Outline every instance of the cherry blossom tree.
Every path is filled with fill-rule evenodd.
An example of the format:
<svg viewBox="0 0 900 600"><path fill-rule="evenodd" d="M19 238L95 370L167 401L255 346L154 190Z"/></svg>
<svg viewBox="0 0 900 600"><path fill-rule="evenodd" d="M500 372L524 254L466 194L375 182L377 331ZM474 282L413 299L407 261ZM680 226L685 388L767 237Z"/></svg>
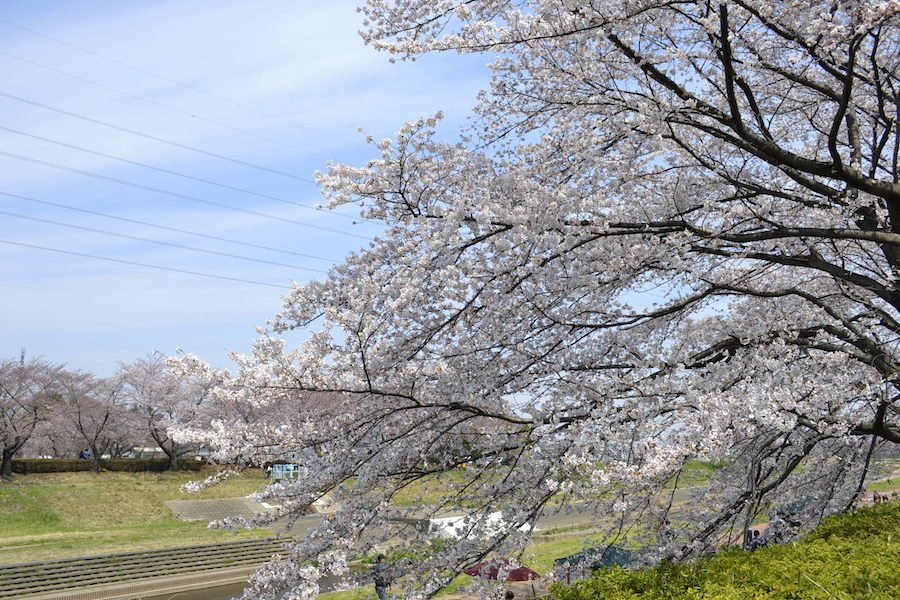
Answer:
<svg viewBox="0 0 900 600"><path fill-rule="evenodd" d="M37 427L51 415L51 410L57 400L58 384L61 371L61 366L39 359L26 360L23 358L19 360L8 359L0 361L0 412L2 416L0 423L0 448L2 452L0 463L0 473L3 479L10 479L12 474L12 460L31 438Z"/></svg>
<svg viewBox="0 0 900 600"><path fill-rule="evenodd" d="M767 510L798 515L803 527L853 505L878 445L900 443L898 368L900 339L900 100L900 4L895 0L681 0L467 0L370 1L363 9L365 41L404 60L435 51L492 55L492 86L480 96L474 123L455 144L436 137L437 118L406 124L392 140L372 141L379 155L363 167L333 165L319 180L332 206L359 205L362 218L384 222L385 234L318 282L295 287L250 356L241 357L233 374L192 365L220 384L215 395L259 407L294 396L299 408L311 392L341 393L350 399L341 415L269 429L222 421L205 434L224 461L252 460L258 453L316 446L324 448L301 481L269 489L288 511L299 512L327 492L339 508L282 563L259 572L249 593L252 597L309 597L323 572L343 572L346 557L387 539L400 540L389 503L398 493L428 481L450 481L445 494L419 504L420 515L450 509L468 511L470 533L427 554L398 585L429 595L447 583L460 569L495 555L514 555L529 542L519 528L533 522L551 502L593 509L604 540L643 540L648 559L684 558L707 552ZM701 496L688 502L665 489L695 458L723 465ZM308 341L290 349L279 334L308 328ZM658 535L673 510L679 526ZM419 532L409 544L422 549L427 539Z"/></svg>
<svg viewBox="0 0 900 600"><path fill-rule="evenodd" d="M73 458L78 457L81 450L85 448L84 442L74 429L68 414L62 410L52 411L48 418L40 422L28 442L23 448L21 455L28 457Z"/></svg>
<svg viewBox="0 0 900 600"><path fill-rule="evenodd" d="M133 416L126 404L121 377L99 378L84 372L67 372L61 381L61 397L64 403L63 407L72 432L79 437L90 451L93 463L92 470L98 474L102 468L102 460L105 454L111 456L131 447L134 440L134 428L130 426Z"/></svg>
<svg viewBox="0 0 900 600"><path fill-rule="evenodd" d="M118 374L123 384L123 392L130 407L140 416L146 433L166 455L169 469L176 470L182 457L197 453L197 444L178 444L169 434L169 429L174 426L197 426L205 423L207 391L196 378L174 372L167 366L165 358L158 353L129 364L119 364Z"/></svg>

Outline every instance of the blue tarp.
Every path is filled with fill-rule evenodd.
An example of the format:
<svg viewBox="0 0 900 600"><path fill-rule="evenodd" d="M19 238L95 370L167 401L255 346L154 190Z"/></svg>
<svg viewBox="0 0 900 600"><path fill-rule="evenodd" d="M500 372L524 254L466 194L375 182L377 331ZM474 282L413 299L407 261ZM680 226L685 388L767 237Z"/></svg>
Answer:
<svg viewBox="0 0 900 600"><path fill-rule="evenodd" d="M553 565L558 566L567 565L571 567L589 567L591 570L616 566L626 567L632 563L632 557L631 552L618 546L609 546L604 549L592 548L567 557L555 560Z"/></svg>

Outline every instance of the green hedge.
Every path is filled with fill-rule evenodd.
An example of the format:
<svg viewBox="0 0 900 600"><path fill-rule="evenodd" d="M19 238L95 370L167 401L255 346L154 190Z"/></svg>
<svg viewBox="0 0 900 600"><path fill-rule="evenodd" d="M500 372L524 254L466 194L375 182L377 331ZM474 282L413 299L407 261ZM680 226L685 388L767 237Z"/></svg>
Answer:
<svg viewBox="0 0 900 600"><path fill-rule="evenodd" d="M73 459L12 459L12 472L20 474L29 474L59 472L68 472L91 471L93 464L93 460ZM168 459L105 459L101 461L102 469L112 471L137 472L162 472L167 470ZM196 460L185 460L179 462L179 470L200 471L204 463Z"/></svg>
<svg viewBox="0 0 900 600"><path fill-rule="evenodd" d="M820 528L799 542L762 549L752 553L730 550L691 564L663 564L651 569L628 571L618 568L600 571L590 580L567 587L557 584L552 587L551 595L554 600L670 600L674 599L701 600L791 599L896 600L900 595L900 502L871 506L852 515L842 515L826 520Z"/></svg>
<svg viewBox="0 0 900 600"><path fill-rule="evenodd" d="M90 471L93 463L89 460L61 459L13 459L11 467L14 473L24 474L37 473L60 472Z"/></svg>

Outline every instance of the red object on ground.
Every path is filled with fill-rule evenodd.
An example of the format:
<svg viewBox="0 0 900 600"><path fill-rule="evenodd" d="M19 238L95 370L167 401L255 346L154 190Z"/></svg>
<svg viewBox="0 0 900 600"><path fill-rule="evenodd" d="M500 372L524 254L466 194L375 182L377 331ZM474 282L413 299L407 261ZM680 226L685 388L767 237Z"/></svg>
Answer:
<svg viewBox="0 0 900 600"><path fill-rule="evenodd" d="M505 569L510 562L506 560L495 560L476 564L463 570L465 574L476 577L484 577L490 579L498 579L501 570ZM506 571L506 577L505 581L528 581L540 578L539 574L525 566L521 566L514 569L510 569Z"/></svg>

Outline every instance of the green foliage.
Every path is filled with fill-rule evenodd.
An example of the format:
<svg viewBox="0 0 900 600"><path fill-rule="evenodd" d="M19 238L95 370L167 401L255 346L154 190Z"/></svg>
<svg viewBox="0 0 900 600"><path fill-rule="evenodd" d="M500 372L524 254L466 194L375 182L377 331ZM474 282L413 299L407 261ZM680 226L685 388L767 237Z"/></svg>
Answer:
<svg viewBox="0 0 900 600"><path fill-rule="evenodd" d="M853 600L863 598L886 600L900 597L900 504L891 503L864 509L855 514L837 516L827 520L817 530L800 542L759 550L753 554L731 549L707 559L684 565L663 564L651 569L630 572L619 568L600 571L590 580L568 587L556 585L552 588L553 600L630 600L634 599L651 600L687 599L692 600L734 600L752 598L778 600L825 599Z"/></svg>
<svg viewBox="0 0 900 600"><path fill-rule="evenodd" d="M816 540L828 540L832 538L867 538L893 535L896 543L900 544L900 503L893 502L883 504L873 505L853 513L848 513L831 517L825 521L805 538L805 542Z"/></svg>
<svg viewBox="0 0 900 600"><path fill-rule="evenodd" d="M12 472L19 474L57 473L90 471L93 465L92 460L70 459L12 459ZM168 459L102 459L101 463L103 470L125 472L162 472L168 469ZM178 463L178 470L200 472L205 464L200 461L186 460Z"/></svg>

